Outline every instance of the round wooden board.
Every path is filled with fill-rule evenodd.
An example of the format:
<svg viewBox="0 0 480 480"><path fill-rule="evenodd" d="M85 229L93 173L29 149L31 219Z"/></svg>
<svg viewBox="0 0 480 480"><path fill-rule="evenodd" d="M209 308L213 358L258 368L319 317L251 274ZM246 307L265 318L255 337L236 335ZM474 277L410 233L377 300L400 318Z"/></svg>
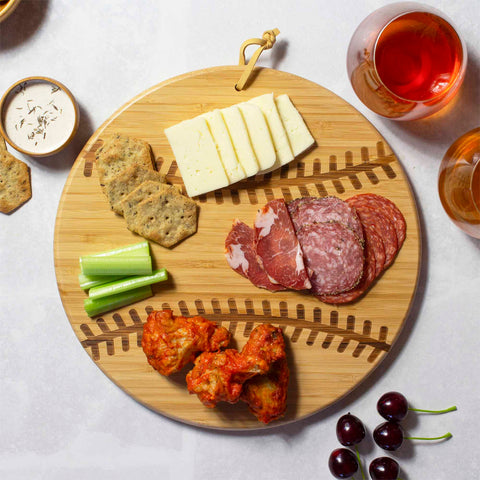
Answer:
<svg viewBox="0 0 480 480"><path fill-rule="evenodd" d="M191 315L200 314L225 326L233 333L233 346L241 349L255 324L264 323L280 324L286 337L291 375L286 416L272 425L293 421L323 409L349 392L369 374L388 352L399 333L408 313L416 289L420 259L420 236L416 205L402 168L386 142L366 119L350 105L323 87L294 75L270 69L256 69L254 80L244 92L233 89L243 67L225 66L189 73L164 82L139 95L109 118L90 139L78 157L67 180L58 208L54 245L55 266L59 291L69 321L85 349L107 376L139 402L164 415L190 424L227 429L249 429L263 427L243 404L220 404L215 410L204 407L195 396L186 392L185 371L166 379L150 367L141 348L142 326L151 310L169 307L177 314ZM150 242L157 266L166 267L170 275L169 282L155 286L155 297L91 320L84 312L82 303L86 295L78 286L79 256L133 243L142 239L126 229L123 218L112 213L100 188L94 163L96 150L106 135L117 132L144 139L150 143L159 169L172 184L183 184L163 129L178 122L216 108L222 108L271 91L277 94L287 93L303 116L317 143L311 151L282 169L265 176L259 176L198 198L199 212L198 232L171 250ZM224 257L224 240L235 217L252 225L257 209L273 198L283 197L287 200L306 195L334 195L344 198L367 191L383 195L395 201L407 220L407 238L393 265L383 274L365 296L355 303L336 307L322 303L312 296L292 291L272 293L256 287L228 267Z"/></svg>

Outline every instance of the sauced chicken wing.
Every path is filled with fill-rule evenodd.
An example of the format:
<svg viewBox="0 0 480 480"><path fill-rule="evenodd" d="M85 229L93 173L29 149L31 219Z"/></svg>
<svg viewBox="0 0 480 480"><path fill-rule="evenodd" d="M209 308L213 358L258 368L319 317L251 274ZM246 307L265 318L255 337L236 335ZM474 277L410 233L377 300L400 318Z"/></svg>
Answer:
<svg viewBox="0 0 480 480"><path fill-rule="evenodd" d="M286 359L280 359L274 363L268 373L263 375L257 375L244 383L241 396L241 400L248 404L250 411L262 422L266 424L283 416L286 409L287 390L289 378L289 371Z"/></svg>
<svg viewBox="0 0 480 480"><path fill-rule="evenodd" d="M269 372L275 362L282 362L285 358L285 345L281 329L270 325L259 325L251 334L247 343L240 353L232 348L222 352L210 353L203 353L195 360L195 366L187 375L187 386L190 393L196 393L204 405L211 408L221 401L235 403L239 400L242 393L243 384L252 377L256 378ZM288 384L288 367L287 369L286 381ZM279 388L283 388L283 382ZM252 403L254 401L252 393ZM277 410L283 407L279 406Z"/></svg>
<svg viewBox="0 0 480 480"><path fill-rule="evenodd" d="M251 333L249 339L242 350L242 355L265 361L269 365L278 360L286 357L285 344L282 331L279 327L275 327L269 324L261 324L254 329Z"/></svg>
<svg viewBox="0 0 480 480"><path fill-rule="evenodd" d="M241 399L247 403L251 411L260 421L267 423L280 417L284 414L286 407L286 399L289 376L289 371L286 360L285 343L281 329L268 324L257 326L253 331L247 343L242 351L243 355L262 359L270 365L269 371L265 374L256 376L246 382L243 387Z"/></svg>
<svg viewBox="0 0 480 480"><path fill-rule="evenodd" d="M211 352L227 346L230 340L230 333L223 327L219 327L213 322L199 316L189 318L181 316L174 317L172 310L152 311L148 317L143 329L142 347L150 365L162 374L167 376L182 369L187 364L193 361L199 352Z"/></svg>
<svg viewBox="0 0 480 480"><path fill-rule="evenodd" d="M218 402L223 401L231 403L235 403L239 400L242 390L243 383L248 379L258 374L268 371L269 365L264 361L258 362L254 359L245 356L234 349L228 349L224 351L212 353L203 353L195 360L195 367L186 375L187 387L190 393L196 393L202 403L206 406L211 408L215 407Z"/></svg>

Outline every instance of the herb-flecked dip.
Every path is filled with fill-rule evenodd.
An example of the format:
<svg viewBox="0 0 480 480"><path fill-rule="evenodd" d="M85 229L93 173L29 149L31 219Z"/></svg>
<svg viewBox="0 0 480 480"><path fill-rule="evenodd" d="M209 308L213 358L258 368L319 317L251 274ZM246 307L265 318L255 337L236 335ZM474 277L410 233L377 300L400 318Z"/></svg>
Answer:
<svg viewBox="0 0 480 480"><path fill-rule="evenodd" d="M57 85L46 80L35 79L26 81L18 85L10 92L5 101L2 116L3 125L7 135L12 142L25 151L40 154L46 154L54 151L61 147L69 138L75 127L76 120L74 103L67 93Z"/></svg>

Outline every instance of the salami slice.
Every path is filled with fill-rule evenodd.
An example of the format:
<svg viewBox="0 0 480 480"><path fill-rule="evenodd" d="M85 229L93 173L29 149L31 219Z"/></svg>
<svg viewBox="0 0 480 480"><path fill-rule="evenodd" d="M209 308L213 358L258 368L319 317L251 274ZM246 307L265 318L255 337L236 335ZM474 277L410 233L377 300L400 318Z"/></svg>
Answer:
<svg viewBox="0 0 480 480"><path fill-rule="evenodd" d="M351 199L347 199L347 202L354 205L364 229L372 229L383 241L385 252L385 264L384 268L387 268L393 261L398 251L398 244L396 231L393 224L385 214L363 203Z"/></svg>
<svg viewBox="0 0 480 480"><path fill-rule="evenodd" d="M352 289L346 292L340 293L336 295L321 295L317 297L324 303L333 304L343 304L352 302L358 299L366 292L377 276L376 271L376 260L373 245L369 243L370 238L367 234L364 248L365 260L364 269L362 277L358 284ZM383 263L379 270L381 271L383 267Z"/></svg>
<svg viewBox="0 0 480 480"><path fill-rule="evenodd" d="M326 197L305 197L294 200L288 204L288 209L290 213L296 232L304 225L310 223L335 221L344 224L355 232L362 243L364 240L362 225L354 207L351 206L346 202L337 197L331 196Z"/></svg>
<svg viewBox="0 0 480 480"><path fill-rule="evenodd" d="M225 254L227 261L231 268L241 275L249 279L255 286L273 291L283 290L286 288L281 285L272 283L258 261L255 248L255 231L250 227L237 219L233 223L232 228L225 240Z"/></svg>
<svg viewBox="0 0 480 480"><path fill-rule="evenodd" d="M380 210L387 215L394 225L396 232L398 245L398 249L400 249L404 242L406 235L406 222L402 213L392 201L385 197L379 195L368 193L366 194L360 194L350 199L354 205L359 204L363 204L371 207Z"/></svg>
<svg viewBox="0 0 480 480"><path fill-rule="evenodd" d="M375 277L379 276L384 269L386 257L384 244L380 236L376 233L374 229L370 228L365 229L365 236L366 240L365 244L368 245L369 249L373 254L375 258L375 262L376 266L375 271Z"/></svg>
<svg viewBox="0 0 480 480"><path fill-rule="evenodd" d="M256 244L256 249L259 261L272 283L278 283L288 288L296 290L310 289L311 285L305 268L303 254L285 203L283 199L276 199L267 203L257 214L255 222Z"/></svg>
<svg viewBox="0 0 480 480"><path fill-rule="evenodd" d="M355 233L350 229L338 222L324 222L303 225L297 233L298 238L303 251L306 265L312 285L312 294L317 295L327 295L340 293L351 289L358 284L363 272L364 262L363 249Z"/></svg>

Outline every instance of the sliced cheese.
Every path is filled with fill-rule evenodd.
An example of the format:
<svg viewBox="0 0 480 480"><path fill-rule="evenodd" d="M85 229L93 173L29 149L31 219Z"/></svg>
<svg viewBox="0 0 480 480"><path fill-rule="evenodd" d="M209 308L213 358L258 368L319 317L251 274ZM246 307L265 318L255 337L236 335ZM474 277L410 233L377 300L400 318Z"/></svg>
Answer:
<svg viewBox="0 0 480 480"><path fill-rule="evenodd" d="M235 104L233 106L222 109L221 112L226 124L238 159L248 177L256 174L260 168L249 138L248 132L244 121L239 109Z"/></svg>
<svg viewBox="0 0 480 480"><path fill-rule="evenodd" d="M276 160L276 155L269 129L264 116L260 108L256 104L244 102L244 103L237 104L245 122L253 148L255 154L261 170L266 170L272 167Z"/></svg>
<svg viewBox="0 0 480 480"><path fill-rule="evenodd" d="M165 133L173 151L175 157L186 188L187 194L192 197L214 190L228 186L229 182L218 153L216 146L205 119L200 117L196 117L165 129Z"/></svg>
<svg viewBox="0 0 480 480"><path fill-rule="evenodd" d="M214 141L226 174L230 183L234 183L246 178L246 174L242 166L239 162L232 143L229 133L222 116L219 110L215 110L201 115L206 120Z"/></svg>
<svg viewBox="0 0 480 480"><path fill-rule="evenodd" d="M307 127L301 115L291 101L288 95L284 94L276 97L275 102L289 140L294 156L297 156L306 150L316 142Z"/></svg>
<svg viewBox="0 0 480 480"><path fill-rule="evenodd" d="M277 157L275 164L270 168L273 169L277 168L293 160L294 156L280 116L275 103L273 93L270 93L250 99L249 102L258 105L262 111L269 127Z"/></svg>

